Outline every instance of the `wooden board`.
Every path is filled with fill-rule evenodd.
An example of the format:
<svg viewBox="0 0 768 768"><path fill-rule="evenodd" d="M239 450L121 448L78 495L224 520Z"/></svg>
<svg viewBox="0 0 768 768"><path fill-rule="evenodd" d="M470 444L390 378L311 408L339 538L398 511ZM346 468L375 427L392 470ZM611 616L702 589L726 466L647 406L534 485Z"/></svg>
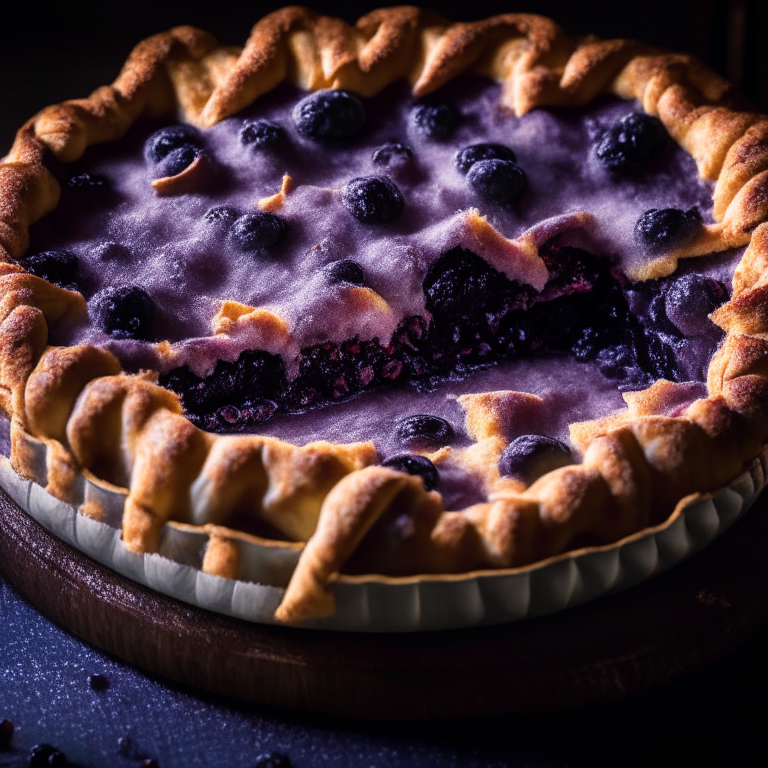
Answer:
<svg viewBox="0 0 768 768"><path fill-rule="evenodd" d="M762 553L768 537L767 497L762 497L740 523L703 552L664 575L632 589L553 616L496 627L413 634L344 634L255 625L202 610L154 592L107 569L53 536L0 492L0 570L10 583L48 618L95 645L131 663L193 686L270 705L361 718L415 719L545 711L586 706L656 689L725 656L751 637L768 618L768 559Z"/></svg>

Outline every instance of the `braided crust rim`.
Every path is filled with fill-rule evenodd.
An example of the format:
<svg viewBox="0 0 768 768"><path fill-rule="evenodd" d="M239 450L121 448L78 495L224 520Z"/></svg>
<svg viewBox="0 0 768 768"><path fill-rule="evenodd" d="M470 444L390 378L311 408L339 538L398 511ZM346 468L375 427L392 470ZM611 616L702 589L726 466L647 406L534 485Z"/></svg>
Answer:
<svg viewBox="0 0 768 768"><path fill-rule="evenodd" d="M522 566L565 551L583 533L613 542L661 521L686 496L724 486L757 455L768 436L768 218L768 117L741 110L729 84L689 56L669 53L632 41L569 37L552 20L528 14L508 14L472 23L453 24L413 6L378 10L360 19L355 26L292 6L258 21L243 50L222 47L207 33L185 26L147 39L134 49L114 84L97 89L90 97L46 108L23 126L0 172L0 404L12 418L12 465L21 476L34 476L27 435L48 445L47 491L66 501L78 474L84 471L129 490L123 538L130 550L153 552L166 519L215 522L245 505L290 538L309 540L276 617L288 623L330 614L335 609L328 585L351 556L365 560L371 570L448 574ZM178 398L155 384L151 375L125 376L113 355L92 347L48 347L48 325L85 311L84 298L29 275L13 262L27 250L29 225L57 205L60 189L44 162L49 155L64 163L78 160L89 145L119 139L140 118L172 114L207 127L245 107L285 79L307 90L341 87L370 97L394 80L407 78L416 96L426 95L465 70L489 76L502 83L502 104L520 116L538 106L580 106L605 93L639 101L647 112L658 115L677 142L696 159L701 176L715 181L713 224L685 251L674 252L650 277L673 272L678 258L748 245L735 276L733 298L712 317L728 334L709 366L708 397L694 401L674 417L661 415L669 387L664 381L628 400L628 410L596 422L572 425L572 443L583 455L583 463L550 472L528 488L494 478L487 502L459 512L445 512L438 494L425 492L419 480L378 467L372 444L339 445L316 443L300 448L270 438L214 436L198 431L182 415ZM468 412L468 424L478 441L464 459L472 466L488 466L504 446L495 403L481 402ZM364 537L392 505L411 514L417 530L392 563ZM206 554L206 571L234 577L239 564L226 535ZM98 518L98 507L81 510Z"/></svg>

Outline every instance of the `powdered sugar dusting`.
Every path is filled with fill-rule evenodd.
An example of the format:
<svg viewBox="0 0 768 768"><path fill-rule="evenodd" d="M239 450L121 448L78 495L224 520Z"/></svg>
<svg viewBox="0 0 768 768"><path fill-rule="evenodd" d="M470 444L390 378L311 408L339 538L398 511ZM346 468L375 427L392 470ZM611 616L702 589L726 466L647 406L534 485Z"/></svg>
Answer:
<svg viewBox="0 0 768 768"><path fill-rule="evenodd" d="M113 199L82 214L82 203L69 191L59 209L34 226L32 252L67 247L79 257L87 295L102 286L132 282L146 289L157 305L156 337L180 345L172 364L194 359L199 371L216 363L187 340L211 335L211 321L223 299L269 308L287 319L294 345L285 352L289 359L301 346L326 340L338 341L355 334L387 340L401 317L425 311L421 284L427 268L444 252L458 212L477 208L502 235L512 239L544 219L578 210L593 213L596 223L589 236L593 250L612 259L625 270L645 258L631 238L637 217L650 207L697 207L707 219L712 185L698 179L693 160L672 142L642 179L614 178L595 157L593 143L611 123L639 108L634 102L608 101L579 111L537 110L519 119L499 108L499 86L487 80L466 77L446 86L439 95L459 107L463 118L451 142L429 143L414 133L408 114L413 101L405 84L396 84L366 103L367 121L361 136L337 146L320 145L298 134L289 113L303 92L284 86L261 98L250 110L202 132L209 168L196 191L176 196L156 196L141 148L156 125L138 124L124 141L90 149L76 170L106 175L115 191ZM514 211L481 200L454 163L456 150L482 140L511 146L528 177L528 186ZM203 217L212 206L231 205L243 213L256 212L259 201L280 191L284 173L290 175L294 186L278 213L289 222L287 240L266 254L242 253L226 234L226 228ZM406 210L396 222L366 226L352 217L341 204L340 187L353 177L389 173L403 193ZM320 270L326 263L344 258L353 258L364 268L367 283L384 301L355 320L343 286L329 287ZM90 325L67 331L59 341L105 344L122 358L160 369L166 364L149 345L110 339ZM263 117L281 125L288 138L277 151L259 151L240 143L239 132L245 117ZM413 149L413 160L383 169L372 162L373 149L390 140L406 141ZM240 350L233 348L227 357L236 357Z"/></svg>

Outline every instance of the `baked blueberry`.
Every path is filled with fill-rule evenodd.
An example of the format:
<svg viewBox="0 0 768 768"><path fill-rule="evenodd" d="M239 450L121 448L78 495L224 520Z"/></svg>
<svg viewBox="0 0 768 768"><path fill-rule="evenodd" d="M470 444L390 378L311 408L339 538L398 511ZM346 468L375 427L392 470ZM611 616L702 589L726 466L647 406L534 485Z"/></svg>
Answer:
<svg viewBox="0 0 768 768"><path fill-rule="evenodd" d="M288 227L284 218L267 211L258 211L255 213L242 215L235 220L230 229L229 236L240 250L247 252L266 250L274 247L285 239Z"/></svg>
<svg viewBox="0 0 768 768"><path fill-rule="evenodd" d="M350 259L343 259L338 261L329 263L323 268L323 272L330 283L347 283L358 286L365 286L365 274L363 269L360 264Z"/></svg>
<svg viewBox="0 0 768 768"><path fill-rule="evenodd" d="M502 476L515 478L527 484L531 484L537 479L548 472L572 463L570 448L560 441L550 437L534 434L518 436L506 447L499 460L499 471Z"/></svg>
<svg viewBox="0 0 768 768"><path fill-rule="evenodd" d="M665 209L651 209L642 214L636 223L634 230L635 239L650 252L658 253L683 244L693 236L701 225L701 217L697 209L691 209L687 211L673 208Z"/></svg>
<svg viewBox="0 0 768 768"><path fill-rule="evenodd" d="M157 178L164 178L174 176L179 174L189 167L197 158L201 151L199 148L192 146L182 146L171 150L166 156L157 163L154 173Z"/></svg>
<svg viewBox="0 0 768 768"><path fill-rule="evenodd" d="M374 164L382 166L392 166L401 165L410 161L413 155L411 148L407 144L400 142L389 142L374 150L372 156L372 160Z"/></svg>
<svg viewBox="0 0 768 768"><path fill-rule="evenodd" d="M352 93L340 90L323 90L311 94L300 100L293 109L292 117L299 133L308 138L318 141L333 141L352 137L361 130L365 122L365 109L360 99Z"/></svg>
<svg viewBox="0 0 768 768"><path fill-rule="evenodd" d="M230 225L242 214L234 207L225 205L211 208L204 215L204 220L217 224Z"/></svg>
<svg viewBox="0 0 768 768"><path fill-rule="evenodd" d="M633 113L619 121L608 129L596 145L596 156L610 171L621 174L632 175L640 174L648 163L662 153L667 141L667 132L659 119L644 113Z"/></svg>
<svg viewBox="0 0 768 768"><path fill-rule="evenodd" d="M441 142L450 139L459 123L460 115L455 107L445 102L432 102L418 105L411 111L411 119L416 132L421 137L430 141Z"/></svg>
<svg viewBox="0 0 768 768"><path fill-rule="evenodd" d="M89 684L92 690L101 692L109 689L110 685L109 679L105 676L100 674L94 674L89 676Z"/></svg>
<svg viewBox="0 0 768 768"><path fill-rule="evenodd" d="M200 137L196 130L189 126L176 125L163 128L153 133L145 143L144 154L147 161L151 164L157 164L175 150L187 147L200 150L202 146Z"/></svg>
<svg viewBox="0 0 768 768"><path fill-rule="evenodd" d="M397 440L405 446L415 446L425 444L431 444L437 446L446 446L454 439L454 431L449 422L442 418L431 415L414 415L403 419L398 422L395 432Z"/></svg>
<svg viewBox="0 0 768 768"><path fill-rule="evenodd" d="M160 376L160 384L180 395L186 411L199 416L209 413L225 405L233 404L245 408L250 401L245 399L247 395L253 398L272 398L285 383L284 367L281 358L265 352L247 351L241 354L235 362L218 361L213 371L208 377L202 378L197 376L185 365Z"/></svg>
<svg viewBox="0 0 768 768"><path fill-rule="evenodd" d="M366 224L381 224L393 222L404 212L404 202L402 194L397 186L388 176L371 176L352 179L342 187L342 202L345 207L356 219Z"/></svg>
<svg viewBox="0 0 768 768"><path fill-rule="evenodd" d="M248 119L243 122L239 133L239 137L242 144L259 150L264 150L273 149L279 146L285 135L283 128L278 124L268 120L262 119Z"/></svg>
<svg viewBox="0 0 768 768"><path fill-rule="evenodd" d="M148 341L152 338L152 324L155 312L154 303L146 291L136 285L105 287L91 299L90 313L98 326L107 333L116 338L141 340Z"/></svg>
<svg viewBox="0 0 768 768"><path fill-rule="evenodd" d="M469 146L457 152L454 158L455 164L462 173L467 173L473 165L479 161L494 159L515 162L516 158L515 153L509 148L503 145L492 143L481 143Z"/></svg>
<svg viewBox="0 0 768 768"><path fill-rule="evenodd" d="M526 186L527 180L524 171L515 163L509 160L493 159L478 160L471 166L467 175L467 180L474 191L487 201L506 207L513 205L519 198Z"/></svg>
<svg viewBox="0 0 768 768"><path fill-rule="evenodd" d="M438 472L436 467L430 460L425 457L414 454L401 454L392 457L382 462L382 466L422 478L426 490L432 490L436 487L438 480Z"/></svg>
<svg viewBox="0 0 768 768"><path fill-rule="evenodd" d="M728 299L728 292L724 284L710 277L699 274L688 274L676 278L669 286L663 296L666 318L685 336L695 336L715 333L717 329L708 316Z"/></svg>
<svg viewBox="0 0 768 768"><path fill-rule="evenodd" d="M20 264L30 273L60 287L78 291L78 283L79 261L76 255L67 250L52 250L32 255L21 260Z"/></svg>
<svg viewBox="0 0 768 768"><path fill-rule="evenodd" d="M32 747L29 757L28 768L61 768L66 765L67 761L64 753L49 744L43 743Z"/></svg>
<svg viewBox="0 0 768 768"><path fill-rule="evenodd" d="M0 722L0 751L7 750L10 748L10 744L14 733L14 724L9 720L5 719Z"/></svg>

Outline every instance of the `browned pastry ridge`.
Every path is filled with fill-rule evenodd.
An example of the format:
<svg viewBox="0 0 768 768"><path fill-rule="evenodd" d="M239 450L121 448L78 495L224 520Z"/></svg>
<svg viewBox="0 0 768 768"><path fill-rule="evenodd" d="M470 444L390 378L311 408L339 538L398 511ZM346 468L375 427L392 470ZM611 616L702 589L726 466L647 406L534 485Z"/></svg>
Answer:
<svg viewBox="0 0 768 768"><path fill-rule="evenodd" d="M287 623L333 614L332 584L346 564L359 573L405 576L520 567L569 550L587 533L606 544L663 521L693 495L717 490L738 475L768 439L768 184L768 117L741 109L730 85L689 55L673 54L633 41L569 37L553 21L534 15L508 14L473 23L454 24L413 6L376 10L352 25L292 6L258 21L243 49L223 47L206 32L183 26L143 41L133 50L116 81L86 97L44 109L23 126L0 168L0 404L12 420L12 468L23 477L36 478L34 446L47 446L46 490L59 499L79 504L76 479L83 475L127 490L122 539L133 552L153 552L166 521L206 521L209 539L202 570L235 579L240 572L238 541L248 536L225 526L234 513L259 516L294 541L307 542L276 616ZM539 106L580 106L605 93L639 101L695 160L702 177L714 181L713 226L645 278L673 271L678 258L748 245L733 280L733 298L712 316L728 335L709 365L708 397L694 401L675 417L660 415L676 385L661 380L646 391L626 395L628 409L598 421L572 425L571 439L583 462L547 473L529 487L498 475L496 460L505 446L504 423L521 404L535 408L535 396L503 391L463 397L469 434L477 441L457 458L485 477L488 501L461 511L445 511L440 494L425 491L421 480L377 465L374 445L313 443L301 448L266 436L216 436L199 431L184 417L178 397L157 385L155 374L126 375L112 354L91 346L49 347L48 326L86 309L83 297L28 274L16 263L28 246L28 225L56 207L61 189L45 163L50 156L63 163L77 161L89 145L118 139L139 119L174 115L204 128L234 114L285 80L305 89L342 88L370 97L395 80L406 78L421 97L467 70L502 82L502 104L519 116ZM414 531L395 552L385 550L369 532L388 509L411 513ZM92 499L81 504L81 513L100 518L100 505Z"/></svg>

